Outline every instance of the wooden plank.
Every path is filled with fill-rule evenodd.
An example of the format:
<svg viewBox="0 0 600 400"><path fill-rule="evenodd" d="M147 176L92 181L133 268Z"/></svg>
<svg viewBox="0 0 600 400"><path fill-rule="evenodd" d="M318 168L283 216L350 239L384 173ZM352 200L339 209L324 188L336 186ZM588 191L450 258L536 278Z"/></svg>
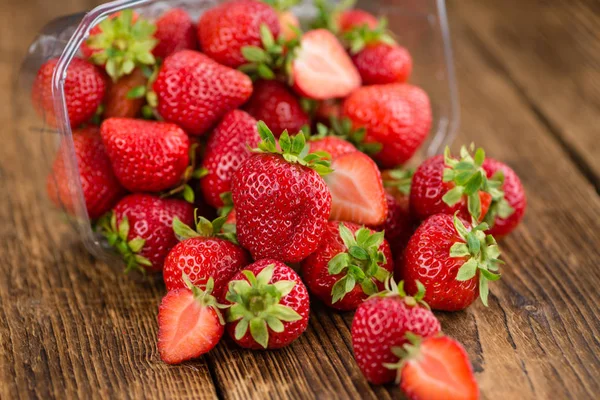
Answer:
<svg viewBox="0 0 600 400"><path fill-rule="evenodd" d="M490 1L465 0L450 3L460 17L460 22L468 26L474 42L484 56L493 59L497 67L525 101L525 106L537 115L550 133L566 148L569 155L600 192L600 129L596 123L600 114L600 36L597 31L600 24L600 3L593 0L557 1L527 0Z"/></svg>

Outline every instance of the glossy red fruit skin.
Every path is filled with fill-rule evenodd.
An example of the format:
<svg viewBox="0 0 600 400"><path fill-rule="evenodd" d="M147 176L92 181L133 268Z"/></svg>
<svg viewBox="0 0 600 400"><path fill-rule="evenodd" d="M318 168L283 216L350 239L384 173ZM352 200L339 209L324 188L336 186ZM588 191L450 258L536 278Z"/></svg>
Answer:
<svg viewBox="0 0 600 400"><path fill-rule="evenodd" d="M190 16L183 9L173 8L164 13L161 17L156 20L156 30L154 37L160 41L153 50L153 54L157 57L164 58L178 51L186 49L195 50L198 48L197 42L196 27Z"/></svg>
<svg viewBox="0 0 600 400"><path fill-rule="evenodd" d="M105 76L99 68L79 58L74 58L67 70L67 75L64 85L64 96L70 123L72 129L78 128L83 123L88 121L93 117L104 98L107 85ZM45 118L46 124L50 127L57 127L57 123L52 92L52 77L59 59L55 58L43 64L37 74L32 87L32 101L34 108L41 117Z"/></svg>
<svg viewBox="0 0 600 400"><path fill-rule="evenodd" d="M101 133L104 145L111 160L116 176L124 187L133 192L158 192L176 186L181 180L183 174L189 163L189 140L184 131L175 124L124 118L112 118L104 121L101 126Z"/></svg>
<svg viewBox="0 0 600 400"><path fill-rule="evenodd" d="M315 140L309 141L310 148L310 152L324 151L330 154L332 160L340 156L358 151L354 145L347 141L338 137L332 136L328 136Z"/></svg>
<svg viewBox="0 0 600 400"><path fill-rule="evenodd" d="M382 43L377 43L368 45L358 53L351 58L360 74L364 85L396 83L403 83L407 81L412 71L412 58L410 54L404 47Z"/></svg>
<svg viewBox="0 0 600 400"><path fill-rule="evenodd" d="M431 311L421 305L409 306L400 296L387 296L385 297L374 297L362 303L358 308L353 318L351 331L354 356L361 371L370 383L377 384L384 384L394 381L398 371L386 368L383 363L398 363L398 358L391 351L392 347L402 347L407 341L404 334L411 332L424 338L438 334L441 329L440 323Z"/></svg>
<svg viewBox="0 0 600 400"><path fill-rule="evenodd" d="M114 205L126 192L117 179L114 173L108 156L105 150L97 127L89 127L73 132L73 143L79 175L79 182L71 182L70 167L64 163L70 155L65 144L61 147L53 164L51 173L47 179L47 192L52 202L58 207L63 208L68 214L74 214L76 209L70 187L80 184L89 218L93 220L98 218L111 209Z"/></svg>
<svg viewBox="0 0 600 400"><path fill-rule="evenodd" d="M245 111L235 110L228 113L214 130L209 139L205 155L202 164L209 172L200 182L200 187L207 203L217 208L223 205L220 195L231 190L231 179L234 172L238 169L242 162L251 156L250 148L255 148L260 140L257 128L257 121Z"/></svg>
<svg viewBox="0 0 600 400"><path fill-rule="evenodd" d="M162 199L148 194L132 194L125 197L117 204L113 210L119 224L125 215L127 216L130 228L128 236L128 241L135 238L140 237L146 241L139 255L147 258L152 263L152 267L146 267L147 271L157 272L162 270L164 261L169 252L178 242L172 227L172 220L176 216L184 223L191 226L194 221L194 213L193 206L185 201L177 199Z"/></svg>
<svg viewBox="0 0 600 400"><path fill-rule="evenodd" d="M126 76L122 77L116 82L109 81L104 103L104 107L103 118L134 118L138 115L145 102L145 98L128 99L128 93L133 89L140 86L146 86L148 80L140 69L135 69L132 73Z"/></svg>
<svg viewBox="0 0 600 400"><path fill-rule="evenodd" d="M283 321L284 328L283 332L279 333L275 332L268 328L269 338L268 349L276 349L284 347L290 344L300 336L306 329L308 325L309 313L309 295L307 290L299 275L291 268L282 262L272 259L261 259L243 269L253 272L256 277L263 269L272 264L276 265L270 283L274 283L280 281L292 281L297 282L289 294L281 298L279 304L290 307L299 314L302 318L296 321ZM226 330L231 338L242 347L255 350L263 349L264 348L251 337L250 330L239 340L235 340L235 328L238 322L234 321L226 324ZM241 270L229 280L231 281L242 280L248 280ZM220 299L220 303L225 304L232 304L225 297L224 291Z"/></svg>
<svg viewBox="0 0 600 400"><path fill-rule="evenodd" d="M312 294L329 306L339 310L354 310L369 296L363 292L361 287L357 284L352 291L348 293L340 300L335 303L331 303L332 297L332 289L335 283L344 276L343 274L331 275L328 271L328 263L333 257L347 249L339 235L339 221L330 221L327 225L325 232L322 237L321 242L317 250L304 260L301 265L302 278ZM393 258L388 243L384 240L378 250L383 252L387 262L379 266L392 273L394 270ZM353 234L363 226L354 223L344 222L344 224ZM375 282L379 290L383 290L385 285L381 282Z"/></svg>
<svg viewBox="0 0 600 400"><path fill-rule="evenodd" d="M498 171L502 171L504 175L504 182L502 188L504 192L506 200L515 211L508 218L504 219L497 217L492 228L486 232L491 234L497 239L507 235L515 229L523 218L527 205L527 201L524 189L520 180L516 173L508 166L501 162L491 158L487 158L482 165L489 179Z"/></svg>
<svg viewBox="0 0 600 400"><path fill-rule="evenodd" d="M158 112L165 120L179 124L189 135L202 135L228 112L241 106L252 95L252 82L248 76L236 70L221 65L200 52L189 50L182 50L166 58L154 84L153 88L158 97Z"/></svg>
<svg viewBox="0 0 600 400"><path fill-rule="evenodd" d="M163 277L167 290L172 290L187 287L182 278L182 273L186 274L195 286L204 286L211 276L214 280L214 295L219 296L222 291L226 289L227 283L233 275L250 263L250 259L246 251L228 240L211 237L195 237L180 242L172 248L164 262Z"/></svg>
<svg viewBox="0 0 600 400"><path fill-rule="evenodd" d="M385 231L385 238L390 246L394 256L401 254L413 233L414 233L414 222L409 211L408 204L408 200L401 202L391 194L386 192L386 199L388 210L386 221L381 225L370 228L376 231Z"/></svg>
<svg viewBox="0 0 600 400"><path fill-rule="evenodd" d="M310 121L308 115L302 108L297 97L290 91L286 85L280 82L272 80L260 80L254 84L254 89L253 94L248 102L243 108L257 120L262 120L269 127L276 137L279 137L284 130L288 130L288 133L295 134L299 132L304 125L309 125Z"/></svg>
<svg viewBox="0 0 600 400"><path fill-rule="evenodd" d="M436 214L425 220L418 228L409 241L401 261L397 263L398 273L400 279L404 280L406 293L417 293L416 281L419 280L425 287L425 296L423 300L434 310L457 311L467 308L479 296L478 287L478 274L472 279L465 281L457 281L456 277L459 269L465 262L465 258L450 258L450 249L454 243L464 242L459 236L454 225L452 215L444 214Z"/></svg>
<svg viewBox="0 0 600 400"><path fill-rule="evenodd" d="M443 171L446 167L443 155L438 155L425 160L417 169L413 177L410 192L410 206L411 212L418 220L423 220L432 215L441 213L452 215L458 211L460 217L466 221L470 222L471 218L468 209L466 197L452 206L448 206L442 199L445 194L454 187L452 182L443 182ZM486 193L480 192L480 196L482 213L484 217L491 203L491 196Z"/></svg>
<svg viewBox="0 0 600 400"><path fill-rule="evenodd" d="M391 168L403 164L410 159L425 140L431 127L432 118L430 102L426 93L420 88L407 84L390 84L386 85L379 85L365 86L355 91L343 102L343 115L351 119L355 128L365 127L367 131L365 142L374 142L383 144L383 149L372 157L384 168Z"/></svg>
<svg viewBox="0 0 600 400"><path fill-rule="evenodd" d="M340 29L341 33L346 33L352 29L361 27L365 25L371 29L376 28L378 24L378 20L375 16L370 13L363 10L357 9L353 9L344 11L339 15L338 20L338 25Z"/></svg>
<svg viewBox="0 0 600 400"><path fill-rule="evenodd" d="M254 154L242 164L233 176L232 183L233 201L236 207L237 231L238 240L242 246L250 251L254 259L271 258L291 263L300 261L317 249L331 211L331 195L326 184L317 172L307 167L286 162L281 155L267 154Z"/></svg>
<svg viewBox="0 0 600 400"><path fill-rule="evenodd" d="M241 52L243 46L261 46L260 31L260 26L265 23L275 38L280 33L280 26L277 14L272 7L262 2L253 0L237 0L227 2L208 10L202 15L198 24L198 38L203 52L210 57L221 64L234 68L238 67L247 62Z"/></svg>

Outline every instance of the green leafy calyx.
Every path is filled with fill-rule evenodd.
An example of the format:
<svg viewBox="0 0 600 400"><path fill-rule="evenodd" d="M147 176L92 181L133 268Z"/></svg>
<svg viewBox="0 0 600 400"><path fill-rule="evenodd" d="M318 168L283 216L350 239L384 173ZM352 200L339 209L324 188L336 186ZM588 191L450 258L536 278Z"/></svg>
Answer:
<svg viewBox="0 0 600 400"><path fill-rule="evenodd" d="M187 288L191 290L194 298L202 307L209 307L213 308L217 315L221 324L221 325L225 325L225 321L222 315L221 310L229 307L230 306L218 303L217 299L211 294L214 288L214 281L212 277L209 278L206 284L204 289L194 285L186 274L182 272L182 278Z"/></svg>
<svg viewBox="0 0 600 400"><path fill-rule="evenodd" d="M372 296L373 297L399 297L407 306L412 307L419 305L428 309L430 309L429 305L423 300L425 295L425 287L420 281L416 280L417 292L412 296L407 295L404 289L404 281L400 281L397 285L396 283L391 275L385 280L385 289L382 291Z"/></svg>
<svg viewBox="0 0 600 400"><path fill-rule="evenodd" d="M152 66L157 62L152 52L158 41L153 37L157 27L149 21L141 17L134 18L133 10L124 10L117 15L106 19L99 24L100 32L89 37L86 43L94 52L89 60L98 65L104 65L108 75L116 82L120 77L130 74L136 67L145 65Z"/></svg>
<svg viewBox="0 0 600 400"><path fill-rule="evenodd" d="M414 170L410 169L397 168L389 171L388 176L383 179L383 183L386 188L394 188L405 195L409 195L412 182L412 178L414 174Z"/></svg>
<svg viewBox="0 0 600 400"><path fill-rule="evenodd" d="M343 223L339 223L339 234L347 250L339 253L328 262L328 271L330 275L342 274L341 278L335 283L332 289L332 304L341 300L359 284L363 292L368 295L372 295L378 292L376 282L385 282L389 275L388 271L380 266L387 263L386 257L379 248L384 241L384 232L375 232L363 227L356 231L354 235Z"/></svg>
<svg viewBox="0 0 600 400"><path fill-rule="evenodd" d="M379 43L384 43L390 45L395 45L396 43L391 33L387 28L387 21L385 18L381 18L375 28L371 28L366 24L355 28L344 34L344 39L352 54L356 54L363 50L367 45Z"/></svg>
<svg viewBox="0 0 600 400"><path fill-rule="evenodd" d="M302 1L300 0L261 0L265 3L268 4L275 9L275 10L280 12L289 10L291 8L297 5Z"/></svg>
<svg viewBox="0 0 600 400"><path fill-rule="evenodd" d="M178 217L174 217L172 224L173 230L178 240L183 241L191 238L200 237L208 238L211 237L215 237L228 240L235 244L238 244L236 234L224 228L227 216L215 218L212 222L205 218L197 215L197 208L194 212L195 229L182 222Z"/></svg>
<svg viewBox="0 0 600 400"><path fill-rule="evenodd" d="M193 143L189 149L189 163L182 176L179 185L172 189L161 194L161 198L176 197L181 197L189 203L194 204L195 200L195 193L190 184L188 183L193 179L200 179L206 176L209 172L206 168L197 166L197 149L199 145L198 143Z"/></svg>
<svg viewBox="0 0 600 400"><path fill-rule="evenodd" d="M367 142L365 141L367 130L363 127L355 128L351 120L346 117L339 119L335 117L330 117L330 126L329 135L335 135L350 142L363 152L369 155L373 155L379 153L382 148L382 144L377 142Z"/></svg>
<svg viewBox="0 0 600 400"><path fill-rule="evenodd" d="M396 384L400 383L401 372L404 366L408 361L416 359L419 357L421 344L424 339L422 337L412 332L406 332L405 335L406 342L401 346L393 346L391 349L392 353L398 358L398 362L394 363L384 363L383 366L389 369L396 370L398 371L396 378Z"/></svg>
<svg viewBox="0 0 600 400"><path fill-rule="evenodd" d="M317 14L311 25L311 29L326 29L335 34L339 34L340 28L338 22L340 14L345 11L354 7L356 0L343 0L336 4L327 0L313 0L313 3L317 10Z"/></svg>
<svg viewBox="0 0 600 400"><path fill-rule="evenodd" d="M237 321L234 335L237 340L241 340L249 330L252 338L264 348L268 348L269 336L269 329L274 332L279 333L283 332L285 328L283 322L290 322L302 319L300 315L291 307L280 304L281 299L289 294L297 283L293 281L278 281L270 284L276 267L272 264L264 268L256 277L250 270L242 271L247 280L230 281L226 298L232 305L229 310L227 319L229 323Z"/></svg>
<svg viewBox="0 0 600 400"><path fill-rule="evenodd" d="M454 219L454 225L459 236L462 240L453 244L450 250L450 257L465 259L465 263L460 267L455 280L462 281L467 281L478 276L479 282L479 291L480 297L484 305L488 306L489 281L496 281L500 279L499 266L505 263L499 259L500 251L495 239L492 235L487 235L483 232L489 228L487 223L482 223L469 230L455 214Z"/></svg>
<svg viewBox="0 0 600 400"><path fill-rule="evenodd" d="M306 136L302 131L294 136L290 136L286 130L281 135L278 142L271 131L263 121L258 121L258 132L262 140L258 144L258 148L252 150L255 152L264 153L280 154L288 163L296 163L313 169L321 175L326 175L332 172L328 159L330 155L324 152L318 152L310 153L310 147L306 142ZM279 144L279 149L276 145Z"/></svg>

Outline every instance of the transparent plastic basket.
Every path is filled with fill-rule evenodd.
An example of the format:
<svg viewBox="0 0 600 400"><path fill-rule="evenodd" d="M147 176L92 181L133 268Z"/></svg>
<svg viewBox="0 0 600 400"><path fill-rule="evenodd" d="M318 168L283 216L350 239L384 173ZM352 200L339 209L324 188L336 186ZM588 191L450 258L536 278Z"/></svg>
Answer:
<svg viewBox="0 0 600 400"><path fill-rule="evenodd" d="M44 27L30 47L22 66L20 77L21 94L19 112L15 117L21 129L17 133L21 139L27 142L32 154L22 156L36 164L35 175L30 177L29 184L34 185L38 201L48 202L48 212L66 213L50 203L45 194L46 181L60 144L67 146L68 151L62 153L70 181L70 190L74 209L67 218L89 251L97 257L115 260L102 238L94 232L85 206L72 139L72 129L69 122L64 95L64 85L67 69L72 59L78 55L79 48L88 36L90 29L108 16L118 11L131 8L140 14L149 17L157 17L167 9L175 7L183 8L196 20L207 9L223 2L222 0L118 0L100 6L89 12L57 18ZM376 0L358 2L357 7L387 18L389 26L400 44L407 48L412 54L414 65L410 82L423 88L430 95L433 111L433 125L428 139L413 160L418 161L427 156L439 153L452 141L459 123L459 109L447 18L444 0ZM30 98L31 85L38 70L43 63L54 57L60 57L53 79L53 96L57 127L51 129L33 110ZM316 15L316 10L309 0L292 9L303 22Z"/></svg>

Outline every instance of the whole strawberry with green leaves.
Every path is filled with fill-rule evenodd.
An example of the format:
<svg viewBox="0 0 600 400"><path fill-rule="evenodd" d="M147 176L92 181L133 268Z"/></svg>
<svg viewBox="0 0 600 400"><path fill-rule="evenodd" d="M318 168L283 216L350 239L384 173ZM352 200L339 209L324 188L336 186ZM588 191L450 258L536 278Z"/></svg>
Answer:
<svg viewBox="0 0 600 400"><path fill-rule="evenodd" d="M309 295L301 279L293 269L279 261L270 259L262 259L248 266L244 270L237 273L229 282L228 289L221 303L230 306L227 312L227 322L226 329L231 338L239 345L245 348L256 349L275 349L287 346L299 337L307 329L309 314Z"/></svg>
<svg viewBox="0 0 600 400"><path fill-rule="evenodd" d="M320 174L330 173L329 163L323 159L323 154L309 153L309 148L302 133L292 137L286 132L282 134L278 142L280 150L272 133L264 123L258 122L258 132L262 139L253 155L242 163L232 177L232 196L236 211L236 224L238 239L241 245L250 251L254 259L273 258L286 262L299 262L317 249L331 211L331 196L326 184Z"/></svg>
<svg viewBox="0 0 600 400"><path fill-rule="evenodd" d="M388 243L384 240L384 232L375 232L369 229L353 223L330 221L327 226L317 250L301 263L301 271L303 278L311 293L331 307L342 310L354 310L369 296L383 290L385 281L393 272L393 259Z"/></svg>

